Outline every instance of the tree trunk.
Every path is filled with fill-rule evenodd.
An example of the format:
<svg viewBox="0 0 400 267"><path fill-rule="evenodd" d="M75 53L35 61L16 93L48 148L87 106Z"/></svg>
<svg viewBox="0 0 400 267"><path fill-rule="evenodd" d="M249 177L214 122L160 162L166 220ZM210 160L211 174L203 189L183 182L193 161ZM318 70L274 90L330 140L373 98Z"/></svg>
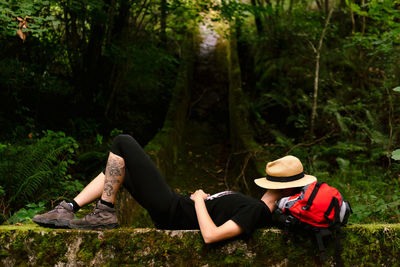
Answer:
<svg viewBox="0 0 400 267"><path fill-rule="evenodd" d="M165 0L161 0L160 7L160 14L161 12L160 21L160 39L163 46L164 47L166 47L167 38L166 36L166 32L167 14L167 1Z"/></svg>
<svg viewBox="0 0 400 267"><path fill-rule="evenodd" d="M120 47L122 51L125 46L127 41L126 34L127 36L128 21L130 13L130 9L131 5L130 0L121 0L117 16L114 18L109 19L114 21L112 29L109 35L110 40L106 41L110 43L108 44L117 43ZM108 78L108 85L105 89L109 91L104 94L109 95L105 110L105 117L108 118L111 109L114 103L119 90L121 85L121 81L123 78L127 68L128 63L121 59L119 61L117 56L117 58L108 63L110 70L110 74Z"/></svg>
<svg viewBox="0 0 400 267"><path fill-rule="evenodd" d="M290 0L288 11L289 14L291 14L294 2L294 0Z"/></svg>
<svg viewBox="0 0 400 267"><path fill-rule="evenodd" d="M333 11L333 9L331 9L326 19L325 24L320 37L318 45L316 48L314 46L313 48L316 55L316 62L314 80L314 85L313 102L311 118L310 131L311 137L313 137L314 133L314 127L316 115L318 96L319 86L319 82L320 60L320 56L321 50L323 43L324 37L330 21Z"/></svg>
<svg viewBox="0 0 400 267"><path fill-rule="evenodd" d="M236 190L236 188L246 192L250 192L252 183L246 176L253 175L257 175L263 169L262 164L257 166L256 161L252 160L256 153L260 151L260 147L253 138L253 130L249 121L249 115L248 104L245 93L243 91L242 87L241 72L238 55L237 48L236 30L235 26L231 26L231 30L229 38L229 43L227 47L227 51L229 90L229 113L230 135L232 150L232 155L234 155L232 164L241 168L235 168L234 173L239 176L230 178L235 178L234 181L230 180Z"/></svg>
<svg viewBox="0 0 400 267"><path fill-rule="evenodd" d="M364 16L362 16L362 27L361 32L363 36L365 34L366 24L366 17ZM363 9L366 9L364 8L365 2L365 0L362 0L361 3Z"/></svg>
<svg viewBox="0 0 400 267"><path fill-rule="evenodd" d="M192 33L187 33L186 39L183 42L182 61L170 104L163 127L160 131L147 146L146 149L153 157L162 173L167 177L174 172L174 166L177 160L178 153L182 146L182 137L186 121L191 99L191 91L193 78L195 53L194 48L194 39Z"/></svg>
<svg viewBox="0 0 400 267"><path fill-rule="evenodd" d="M329 5L329 3L330 5L329 0L325 0L325 12L328 13L330 9Z"/></svg>
<svg viewBox="0 0 400 267"><path fill-rule="evenodd" d="M316 0L316 4L317 4L319 10L322 10L322 7L321 0Z"/></svg>
<svg viewBox="0 0 400 267"><path fill-rule="evenodd" d="M254 15L255 23L257 31L259 37L262 36L263 31L263 27L261 19L259 10L258 9L259 7L257 5L256 0L251 0L251 3L254 9Z"/></svg>
<svg viewBox="0 0 400 267"><path fill-rule="evenodd" d="M167 180L172 176L176 168L178 153L183 146L182 137L190 104L190 100L193 77L194 63L194 39L192 34L188 33L183 43L182 56L182 61L170 104L163 127L160 131L146 146L145 150L153 160L160 171ZM136 222L137 218L143 218L143 211L139 204L132 197L127 190L121 190L119 196L118 217L124 225L131 225ZM148 217L144 219L145 223L152 223ZM131 214L133 209L136 214ZM130 213L129 217L125 215Z"/></svg>
<svg viewBox="0 0 400 267"><path fill-rule="evenodd" d="M83 70L81 74L81 87L80 87L82 94L83 98L82 100L84 104L91 106L95 94L101 90L104 83L103 75L102 75L104 71L101 64L102 56L102 48L104 43L107 25L108 25L108 21L103 17L108 13L109 5L109 0L105 0L102 8L98 14L92 15L92 20L90 26L91 30L89 35L88 44L83 55ZM87 110L90 112L90 109Z"/></svg>
<svg viewBox="0 0 400 267"><path fill-rule="evenodd" d="M70 1L63 2L65 31L66 45L68 49L66 49L70 66L71 73L74 81L80 82L80 76L82 72L82 62L81 57L80 44L82 43L82 39L77 32L77 16L74 11L70 7ZM79 87L78 83L75 87Z"/></svg>

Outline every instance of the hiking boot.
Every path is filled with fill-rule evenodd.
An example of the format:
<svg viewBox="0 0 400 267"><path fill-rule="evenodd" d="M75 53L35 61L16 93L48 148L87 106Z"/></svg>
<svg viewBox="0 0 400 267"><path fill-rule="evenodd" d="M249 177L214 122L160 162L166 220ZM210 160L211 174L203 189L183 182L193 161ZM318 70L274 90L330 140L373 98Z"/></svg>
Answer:
<svg viewBox="0 0 400 267"><path fill-rule="evenodd" d="M74 219L69 222L69 227L72 229L93 229L91 230L100 229L112 229L118 227L118 221L115 208L112 208L105 205L98 201L93 211L81 219Z"/></svg>
<svg viewBox="0 0 400 267"><path fill-rule="evenodd" d="M74 217L73 208L65 201L63 201L52 210L46 213L38 215L35 215L32 219L32 221L40 225L41 226L53 228L69 228L69 221L73 219Z"/></svg>

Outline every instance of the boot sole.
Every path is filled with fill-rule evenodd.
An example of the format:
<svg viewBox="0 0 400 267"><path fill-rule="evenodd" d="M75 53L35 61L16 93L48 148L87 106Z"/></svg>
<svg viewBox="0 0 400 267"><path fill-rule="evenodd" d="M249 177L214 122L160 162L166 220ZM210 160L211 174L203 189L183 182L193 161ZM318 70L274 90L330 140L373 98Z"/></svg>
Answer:
<svg viewBox="0 0 400 267"><path fill-rule="evenodd" d="M55 219L33 219L31 220L41 226L51 228L64 228L69 229L69 220Z"/></svg>
<svg viewBox="0 0 400 267"><path fill-rule="evenodd" d="M73 225L69 224L69 228L72 229L90 230L94 230L109 229L114 229L119 227L118 223L111 223L113 224L101 225Z"/></svg>

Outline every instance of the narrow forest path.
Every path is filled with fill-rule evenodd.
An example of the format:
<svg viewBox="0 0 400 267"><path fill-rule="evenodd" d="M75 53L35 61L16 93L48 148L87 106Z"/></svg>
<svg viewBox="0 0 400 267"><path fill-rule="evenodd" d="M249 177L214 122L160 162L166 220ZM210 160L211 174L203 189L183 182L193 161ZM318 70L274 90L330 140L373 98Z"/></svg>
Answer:
<svg viewBox="0 0 400 267"><path fill-rule="evenodd" d="M242 191L238 182L246 179L244 172L250 157L240 158L232 145L232 132L238 137L237 128L246 128L246 122L241 119L240 106L237 102L243 96L236 93L241 91L240 69L236 55L234 65L232 62L231 41L227 41L225 32L230 27L220 22L216 23L207 14L198 27L198 34L193 37L190 33L183 47L183 56L182 63L168 113L163 128L146 147L147 151L166 178L169 186L179 193L188 194L198 189L202 189L210 194L229 189ZM133 225L137 227L145 227L151 225L151 221L144 210L139 208L137 203L124 191L120 198L119 213L119 218L121 225ZM230 126L233 118L235 127Z"/></svg>
<svg viewBox="0 0 400 267"><path fill-rule="evenodd" d="M245 96L241 88L241 74L236 45L236 39L232 38L229 26L220 19L216 23L209 14L204 14L203 22L198 25L198 30L188 34L187 39L183 42L181 67L178 75L169 109L162 129L145 148L165 177L170 187L179 193L188 194L198 189L202 189L210 194L225 190L238 190L247 193L248 189L246 179L251 180L254 176L254 165L250 160L253 155L247 141L252 139L251 133L248 135L249 124L247 120L247 107L244 100ZM147 213L124 191L120 198L119 213L119 218L121 225L133 225L137 227L146 227L152 224L149 216L142 216Z"/></svg>
<svg viewBox="0 0 400 267"><path fill-rule="evenodd" d="M226 184L224 184L226 163L229 157L230 150L228 122L229 122L228 107L228 82L226 64L226 49L220 44L224 41L221 36L213 29L211 19L205 18L203 23L199 25L199 37L201 40L197 52L195 62L193 87L191 89L191 100L184 131L183 137L184 149L180 151L175 174L171 182L171 186L178 191L189 191L200 188L211 193L226 189Z"/></svg>

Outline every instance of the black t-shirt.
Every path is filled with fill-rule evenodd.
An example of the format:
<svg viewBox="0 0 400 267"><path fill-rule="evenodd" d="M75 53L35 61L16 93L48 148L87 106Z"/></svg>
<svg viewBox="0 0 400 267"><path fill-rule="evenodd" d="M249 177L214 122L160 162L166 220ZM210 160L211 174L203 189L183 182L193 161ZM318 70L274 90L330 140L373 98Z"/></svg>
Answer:
<svg viewBox="0 0 400 267"><path fill-rule="evenodd" d="M209 215L218 227L227 221L231 220L238 224L243 229L244 234L250 235L255 229L267 226L271 221L271 212L264 202L259 199L256 199L237 192L225 191L214 195L205 202ZM170 229L199 229L194 203L189 196L184 196L178 195L177 205L170 215Z"/></svg>

